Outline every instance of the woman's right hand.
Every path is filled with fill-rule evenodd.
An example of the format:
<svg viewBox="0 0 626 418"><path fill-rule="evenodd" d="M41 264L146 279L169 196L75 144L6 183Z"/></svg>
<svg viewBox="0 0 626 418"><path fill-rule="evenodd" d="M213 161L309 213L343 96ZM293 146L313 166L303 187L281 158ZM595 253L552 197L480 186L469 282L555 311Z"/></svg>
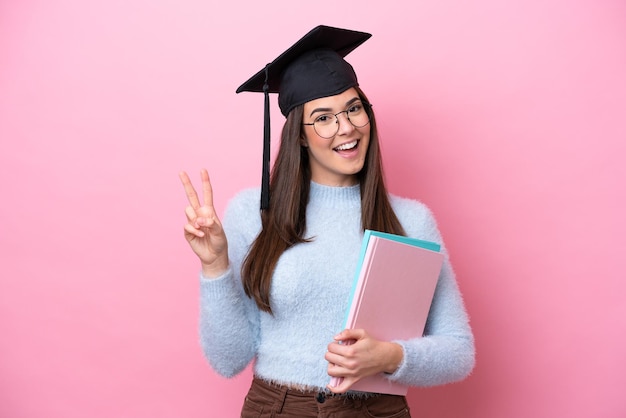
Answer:
<svg viewBox="0 0 626 418"><path fill-rule="evenodd" d="M212 188L207 170L203 169L201 173L203 200L201 204L197 194L186 172L182 171L179 175L184 187L189 203L185 211L188 223L184 226L184 234L192 249L199 258L202 266L202 272L205 277L218 277L226 271L229 265L226 236L221 223L214 209Z"/></svg>

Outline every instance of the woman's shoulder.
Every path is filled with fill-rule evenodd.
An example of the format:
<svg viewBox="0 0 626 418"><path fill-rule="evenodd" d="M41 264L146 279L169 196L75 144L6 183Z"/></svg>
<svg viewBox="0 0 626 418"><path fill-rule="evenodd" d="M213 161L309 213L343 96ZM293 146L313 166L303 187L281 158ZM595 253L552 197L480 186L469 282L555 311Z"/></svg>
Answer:
<svg viewBox="0 0 626 418"><path fill-rule="evenodd" d="M260 223L260 187L243 189L235 194L229 201L224 212L224 223L229 226L235 226L245 229L256 229Z"/></svg>
<svg viewBox="0 0 626 418"><path fill-rule="evenodd" d="M260 195L260 187L253 187L251 188L246 188L239 191L230 199L227 206L227 210L252 207L254 203L257 210L259 209Z"/></svg>
<svg viewBox="0 0 626 418"><path fill-rule="evenodd" d="M418 200L390 194L390 202L395 213L404 228L407 235L422 239L426 239L438 242L441 240L436 221L431 209L424 203Z"/></svg>
<svg viewBox="0 0 626 418"><path fill-rule="evenodd" d="M427 214L432 216L430 210L426 204L418 200L406 197L390 194L389 196L391 205L398 216L401 216L401 214L405 214L410 216L423 215Z"/></svg>

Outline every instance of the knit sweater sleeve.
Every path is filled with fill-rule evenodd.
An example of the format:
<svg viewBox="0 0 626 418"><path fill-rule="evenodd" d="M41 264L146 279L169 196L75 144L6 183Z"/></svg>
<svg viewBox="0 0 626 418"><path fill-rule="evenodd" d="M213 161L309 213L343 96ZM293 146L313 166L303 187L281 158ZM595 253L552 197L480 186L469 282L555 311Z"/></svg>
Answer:
<svg viewBox="0 0 626 418"><path fill-rule="evenodd" d="M224 215L223 224L227 236L230 266L222 276L212 279L205 278L200 274L200 315L199 326L200 344L209 363L216 372L226 377L232 377L241 372L253 359L257 349L259 337L259 312L253 301L244 294L240 275L241 265L251 243L258 233L260 226L258 207L258 191L248 190L241 193L231 200Z"/></svg>
<svg viewBox="0 0 626 418"><path fill-rule="evenodd" d="M404 358L399 367L389 378L396 381L413 386L434 386L461 380L469 375L475 365L475 355L474 340L468 317L448 254L432 213L421 203L406 199L394 199L395 209L408 235L440 243L445 256L443 266L438 281L423 337L398 342L404 349Z"/></svg>

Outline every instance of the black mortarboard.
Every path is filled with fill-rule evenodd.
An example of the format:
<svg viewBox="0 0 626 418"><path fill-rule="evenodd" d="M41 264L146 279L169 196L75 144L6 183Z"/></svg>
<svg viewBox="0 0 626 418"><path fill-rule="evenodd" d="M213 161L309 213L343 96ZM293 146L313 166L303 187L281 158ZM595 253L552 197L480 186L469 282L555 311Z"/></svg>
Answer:
<svg viewBox="0 0 626 418"><path fill-rule="evenodd" d="M269 93L278 93L281 113L285 116L295 107L315 99L335 95L359 84L352 66L343 59L348 54L372 36L372 34L325 26L317 26L238 88L237 93L245 91L256 92L263 92L265 97L263 167L261 209L267 209L269 205L270 120L269 113Z"/></svg>

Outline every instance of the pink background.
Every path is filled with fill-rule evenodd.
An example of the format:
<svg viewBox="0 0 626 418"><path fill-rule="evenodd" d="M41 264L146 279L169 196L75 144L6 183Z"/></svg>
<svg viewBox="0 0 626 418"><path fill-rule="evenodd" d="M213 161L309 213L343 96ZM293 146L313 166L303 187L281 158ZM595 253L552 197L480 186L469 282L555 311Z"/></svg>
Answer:
<svg viewBox="0 0 626 418"><path fill-rule="evenodd" d="M626 417L626 316L624 187L626 146L626 3L620 0L519 0L364 2L226 2L158 0L52 1L21 0L0 2L0 417L236 417L250 380L249 371L230 381L215 375L202 356L197 339L197 262L182 237L185 198L176 173L184 168L195 176L206 165L212 175L219 211L239 188L260 184L262 96L253 94L234 95L237 86L307 31L319 23L369 31L375 36L349 57L378 113L390 190L425 201L434 210L444 234L471 317L477 343L477 366L472 376L462 383L436 388L411 390L408 397L416 417ZM276 137L283 121L273 98L273 132Z"/></svg>

